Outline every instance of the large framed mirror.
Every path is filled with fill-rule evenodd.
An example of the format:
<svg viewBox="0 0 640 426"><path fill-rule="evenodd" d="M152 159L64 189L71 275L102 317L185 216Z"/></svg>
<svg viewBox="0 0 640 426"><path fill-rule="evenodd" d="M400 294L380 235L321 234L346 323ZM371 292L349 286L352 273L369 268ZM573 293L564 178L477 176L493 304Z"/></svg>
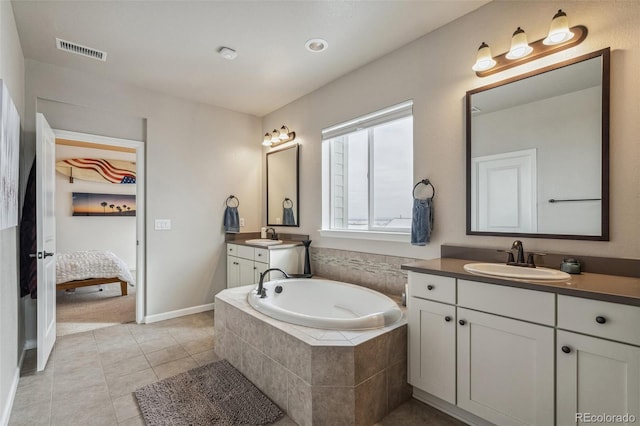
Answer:
<svg viewBox="0 0 640 426"><path fill-rule="evenodd" d="M299 145L296 144L289 147L268 153L266 157L267 177L267 226L299 226Z"/></svg>
<svg viewBox="0 0 640 426"><path fill-rule="evenodd" d="M608 48L514 78L469 91L466 95L467 177L467 234L590 240L609 240L609 52Z"/></svg>

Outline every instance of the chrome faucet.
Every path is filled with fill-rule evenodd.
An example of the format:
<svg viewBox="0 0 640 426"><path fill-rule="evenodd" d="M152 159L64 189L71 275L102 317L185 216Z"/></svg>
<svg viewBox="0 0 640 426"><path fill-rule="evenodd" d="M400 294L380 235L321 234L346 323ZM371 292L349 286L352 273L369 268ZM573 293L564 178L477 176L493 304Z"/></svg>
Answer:
<svg viewBox="0 0 640 426"><path fill-rule="evenodd" d="M265 232L266 232L267 237L269 237L269 233L271 232L270 240L277 240L277 234L274 228L270 227L268 228L267 228Z"/></svg>
<svg viewBox="0 0 640 426"><path fill-rule="evenodd" d="M265 298L266 296L266 290L263 285L264 279L269 272L273 271L277 271L281 272L284 276L286 279L290 278L290 276L284 271L278 268L270 268L259 274L261 275L260 276L257 291L257 295L261 298Z"/></svg>

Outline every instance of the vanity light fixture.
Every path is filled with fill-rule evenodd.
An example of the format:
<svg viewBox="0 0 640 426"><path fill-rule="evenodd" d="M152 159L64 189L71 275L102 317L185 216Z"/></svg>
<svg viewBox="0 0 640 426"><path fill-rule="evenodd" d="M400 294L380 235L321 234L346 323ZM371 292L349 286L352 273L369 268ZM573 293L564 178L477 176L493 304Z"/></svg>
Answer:
<svg viewBox="0 0 640 426"><path fill-rule="evenodd" d="M588 31L585 26L580 25L569 28L567 14L560 9L553 18L549 32L547 37L528 44L525 31L520 27L513 33L510 51L492 58L488 45L483 42L479 49L476 62L472 68L478 77L485 77L534 60L562 51L579 44L587 37Z"/></svg>
<svg viewBox="0 0 640 426"><path fill-rule="evenodd" d="M263 146L274 147L294 140L296 136L295 132L290 131L287 126L283 125L279 130L275 129L269 133L265 133L264 138L262 144Z"/></svg>

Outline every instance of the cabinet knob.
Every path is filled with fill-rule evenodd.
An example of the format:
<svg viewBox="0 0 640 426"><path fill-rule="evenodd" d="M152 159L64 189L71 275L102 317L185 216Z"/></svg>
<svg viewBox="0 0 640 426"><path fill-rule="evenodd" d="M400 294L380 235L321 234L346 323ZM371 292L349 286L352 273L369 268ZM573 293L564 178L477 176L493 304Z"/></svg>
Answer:
<svg viewBox="0 0 640 426"><path fill-rule="evenodd" d="M460 321L459 319L459 323L462 327L463 326L466 324L466 321L462 319Z"/></svg>
<svg viewBox="0 0 640 426"><path fill-rule="evenodd" d="M606 322L607 321L605 317L601 316L597 316L595 319L598 324L605 324Z"/></svg>
<svg viewBox="0 0 640 426"><path fill-rule="evenodd" d="M257 270L257 267L254 266L253 269L256 270Z"/></svg>
<svg viewBox="0 0 640 426"><path fill-rule="evenodd" d="M445 316L445 318L444 318L446 322L449 322L453 319L449 316Z"/></svg>
<svg viewBox="0 0 640 426"><path fill-rule="evenodd" d="M564 353L569 354L571 352L571 348L568 346L562 346L561 349Z"/></svg>
<svg viewBox="0 0 640 426"><path fill-rule="evenodd" d="M432 290L434 289L434 285L429 284L427 287L428 290Z"/></svg>

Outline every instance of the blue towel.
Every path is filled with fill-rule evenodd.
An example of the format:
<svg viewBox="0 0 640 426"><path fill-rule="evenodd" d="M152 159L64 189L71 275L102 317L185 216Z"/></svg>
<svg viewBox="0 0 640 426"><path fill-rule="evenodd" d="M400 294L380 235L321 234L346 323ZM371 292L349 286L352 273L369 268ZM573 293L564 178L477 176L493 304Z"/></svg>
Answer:
<svg viewBox="0 0 640 426"><path fill-rule="evenodd" d="M414 245L423 246L430 241L430 235L433 228L433 201L430 197L426 199L414 199L413 210L411 234L411 244Z"/></svg>
<svg viewBox="0 0 640 426"><path fill-rule="evenodd" d="M237 207L227 206L224 213L224 224L225 232L235 233L239 232L239 216Z"/></svg>
<svg viewBox="0 0 640 426"><path fill-rule="evenodd" d="M283 225L296 225L295 220L293 209L292 207L284 207L283 210Z"/></svg>

